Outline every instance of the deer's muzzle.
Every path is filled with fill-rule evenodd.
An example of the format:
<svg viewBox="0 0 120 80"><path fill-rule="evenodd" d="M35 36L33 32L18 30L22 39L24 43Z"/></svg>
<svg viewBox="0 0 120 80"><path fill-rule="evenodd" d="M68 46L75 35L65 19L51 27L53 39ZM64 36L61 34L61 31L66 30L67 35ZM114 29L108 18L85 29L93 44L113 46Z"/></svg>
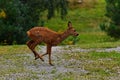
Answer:
<svg viewBox="0 0 120 80"><path fill-rule="evenodd" d="M74 36L78 36L79 34L78 33Z"/></svg>

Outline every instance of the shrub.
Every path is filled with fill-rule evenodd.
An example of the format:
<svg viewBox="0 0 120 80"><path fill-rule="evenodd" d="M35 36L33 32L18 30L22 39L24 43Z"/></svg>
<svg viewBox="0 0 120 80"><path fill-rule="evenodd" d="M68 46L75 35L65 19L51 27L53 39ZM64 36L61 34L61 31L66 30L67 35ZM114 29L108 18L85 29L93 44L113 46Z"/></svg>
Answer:
<svg viewBox="0 0 120 80"><path fill-rule="evenodd" d="M100 26L101 30L105 31L109 36L116 38L120 38L120 14L119 16L120 10L120 0L106 0L106 14L105 14L108 18L106 22L105 20L105 22L100 24Z"/></svg>
<svg viewBox="0 0 120 80"><path fill-rule="evenodd" d="M26 42L27 38L26 35L26 31L30 29L31 27L36 26L37 26L38 22L41 17L42 16L40 16L42 12L47 11L48 15L47 13L47 18L50 19L55 15L55 11L56 9L60 12L61 18L65 18L62 16L65 16L67 13L67 1L65 0L33 0L35 1L31 0L0 0L0 26L1 24L0 29L0 42L5 42L9 44L11 44L15 42L18 44L22 44ZM41 22L42 26L44 22Z"/></svg>
<svg viewBox="0 0 120 80"><path fill-rule="evenodd" d="M119 27L112 23L108 22L103 22L105 23L101 23L100 26L101 30L105 31L105 33L106 31L108 35L117 39L120 38L120 27Z"/></svg>

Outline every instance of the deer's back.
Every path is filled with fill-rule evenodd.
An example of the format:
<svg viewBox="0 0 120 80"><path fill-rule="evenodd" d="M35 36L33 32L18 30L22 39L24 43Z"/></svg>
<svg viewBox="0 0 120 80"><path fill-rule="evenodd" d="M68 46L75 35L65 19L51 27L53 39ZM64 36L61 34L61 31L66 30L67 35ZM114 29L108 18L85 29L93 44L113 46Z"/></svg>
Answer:
<svg viewBox="0 0 120 80"><path fill-rule="evenodd" d="M43 27L35 27L31 29L27 32L29 32L28 36L31 38L34 38L34 41L36 38L36 40L40 38L44 39L45 42L50 42L55 40L59 35L58 33L50 29Z"/></svg>

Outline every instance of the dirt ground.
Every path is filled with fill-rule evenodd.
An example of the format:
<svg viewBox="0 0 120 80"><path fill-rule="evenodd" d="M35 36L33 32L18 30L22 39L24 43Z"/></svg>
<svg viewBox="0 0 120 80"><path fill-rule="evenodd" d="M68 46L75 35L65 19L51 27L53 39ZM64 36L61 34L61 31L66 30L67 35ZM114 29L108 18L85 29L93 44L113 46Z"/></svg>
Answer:
<svg viewBox="0 0 120 80"><path fill-rule="evenodd" d="M0 56L0 60L4 61L0 63L0 67L1 71L0 80L33 80L81 80L80 77L80 76L89 74L90 72L84 69L84 67L80 64L83 64L81 60L72 58L72 57L68 59L66 55L71 55L75 53L84 52L88 52L92 51L101 52L120 51L120 47L115 48L93 49L87 49L75 48L71 46L67 46L63 47L61 46L57 46L59 47L53 47L52 50L52 61L54 65L55 66L50 66L48 63L48 56L45 56L44 58L45 62L42 62L39 58L38 60L34 60L34 57L32 53L20 54L11 55L9 56L13 56L8 58ZM46 49L43 45L42 47L38 47L39 53L45 53ZM93 77L93 79L84 78L84 80L101 80ZM115 78L116 77L112 77L111 76L111 79L105 79L108 80L113 80L112 78L113 78L116 80L120 80Z"/></svg>

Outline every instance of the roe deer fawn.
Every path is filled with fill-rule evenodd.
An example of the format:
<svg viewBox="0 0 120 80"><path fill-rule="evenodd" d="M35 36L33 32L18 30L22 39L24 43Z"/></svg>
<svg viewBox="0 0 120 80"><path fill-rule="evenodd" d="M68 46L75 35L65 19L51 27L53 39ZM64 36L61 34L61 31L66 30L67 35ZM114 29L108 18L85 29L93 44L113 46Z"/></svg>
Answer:
<svg viewBox="0 0 120 80"><path fill-rule="evenodd" d="M42 57L48 54L49 54L49 64L52 65L53 65L51 62L51 50L52 46L55 46L60 43L69 36L71 35L76 36L80 35L76 32L76 31L72 26L72 24L69 20L68 24L68 28L65 32L61 33L58 33L47 28L43 27L35 27L33 28L28 31L27 32L28 37L29 37L32 39L26 43L29 48L29 50L30 48L33 53L34 53L35 59L35 60L39 58L43 61L44 61ZM47 52L46 53L41 55L36 52L35 49L36 46L41 43L42 42L43 42L47 44Z"/></svg>

